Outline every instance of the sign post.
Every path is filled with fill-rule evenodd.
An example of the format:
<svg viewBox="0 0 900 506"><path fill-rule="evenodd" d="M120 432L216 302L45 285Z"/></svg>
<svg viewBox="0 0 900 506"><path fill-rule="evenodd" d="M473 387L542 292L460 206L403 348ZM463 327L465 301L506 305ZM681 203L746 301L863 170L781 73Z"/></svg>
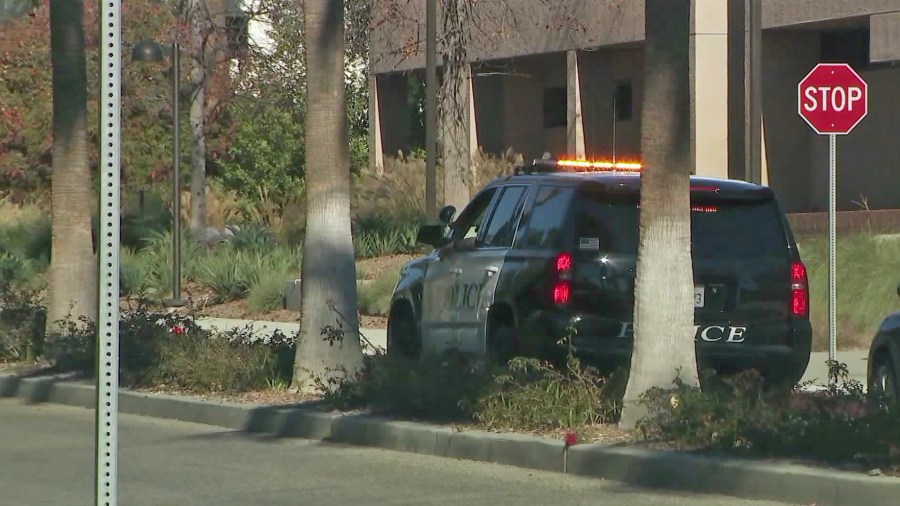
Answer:
<svg viewBox="0 0 900 506"><path fill-rule="evenodd" d="M120 137L121 85L121 0L103 0L100 9L101 70L100 75L100 157L99 290L99 314L97 329L96 435L95 444L95 502L97 506L115 506L117 502L118 404L119 382L119 255L120 233Z"/></svg>
<svg viewBox="0 0 900 506"><path fill-rule="evenodd" d="M818 135L829 135L829 360L836 360L836 163L836 135L847 135L867 114L867 83L846 63L820 63L814 67L798 85L798 113Z"/></svg>

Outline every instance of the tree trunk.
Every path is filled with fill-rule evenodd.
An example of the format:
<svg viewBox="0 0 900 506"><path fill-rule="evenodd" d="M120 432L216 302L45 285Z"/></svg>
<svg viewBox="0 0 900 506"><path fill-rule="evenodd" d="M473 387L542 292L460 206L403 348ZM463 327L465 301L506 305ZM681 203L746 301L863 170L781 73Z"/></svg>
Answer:
<svg viewBox="0 0 900 506"><path fill-rule="evenodd" d="M58 332L56 324L69 315L76 320L84 317L96 322L98 307L98 291L97 260L93 249L91 215L95 208L93 188L88 152L86 59L83 20L83 0L51 0L50 5L53 111L53 161L51 211L52 232L50 278L50 295L47 323L48 336Z"/></svg>
<svg viewBox="0 0 900 506"><path fill-rule="evenodd" d="M690 213L689 180L691 172L689 62L689 34L692 0L645 0L645 85L642 115L642 134L641 143L644 167L641 179L640 241L635 284L634 347L622 414L619 424L621 428L633 428L647 412L646 407L635 403L651 387L671 388L677 375L688 385L698 385L693 322L693 276L690 246Z"/></svg>
<svg viewBox="0 0 900 506"><path fill-rule="evenodd" d="M295 360L292 388L306 392L319 391L316 379L325 381L342 375L341 368L350 373L357 371L362 363L357 307L356 272L351 230L350 207L350 170L344 78L344 43L343 0L306 0L302 6L304 12L307 70L306 159L306 223L302 267L302 319ZM328 343L323 337L335 337L335 332L328 329L339 330L340 339Z"/></svg>
<svg viewBox="0 0 900 506"><path fill-rule="evenodd" d="M192 61L191 73L192 95L189 117L191 132L191 198L190 229L202 238L207 226L206 162L205 127L205 94L206 74L205 43L207 16L204 0L190 0L189 11L191 35Z"/></svg>
<svg viewBox="0 0 900 506"><path fill-rule="evenodd" d="M470 200L470 168L471 162L469 144L469 92L468 79L471 71L467 60L469 0L446 0L443 5L442 16L445 59L442 71L443 79L441 90L440 118L442 133L442 159L444 183L444 205L454 205L460 212Z"/></svg>

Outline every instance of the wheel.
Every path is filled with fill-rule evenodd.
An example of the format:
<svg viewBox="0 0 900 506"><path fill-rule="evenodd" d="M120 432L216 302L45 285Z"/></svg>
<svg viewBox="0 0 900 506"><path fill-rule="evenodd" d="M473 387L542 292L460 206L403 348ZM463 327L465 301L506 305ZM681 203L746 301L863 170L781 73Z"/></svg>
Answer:
<svg viewBox="0 0 900 506"><path fill-rule="evenodd" d="M409 359L419 359L421 355L421 339L418 327L416 323L411 310L405 305L396 305L389 315L388 325L387 354L394 356L398 356Z"/></svg>
<svg viewBox="0 0 900 506"><path fill-rule="evenodd" d="M880 395L883 401L888 404L893 404L897 402L897 388L895 371L890 356L886 354L881 354L876 359L873 369L871 381L870 390L873 394Z"/></svg>
<svg viewBox="0 0 900 506"><path fill-rule="evenodd" d="M505 365L519 352L519 337L513 325L503 322L494 326L489 334L488 345L488 357L489 361L496 364Z"/></svg>

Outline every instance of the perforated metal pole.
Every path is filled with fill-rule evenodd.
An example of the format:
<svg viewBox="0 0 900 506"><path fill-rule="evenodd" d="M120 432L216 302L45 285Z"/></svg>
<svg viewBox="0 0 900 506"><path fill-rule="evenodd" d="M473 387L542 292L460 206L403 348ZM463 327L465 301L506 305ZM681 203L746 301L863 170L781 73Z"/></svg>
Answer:
<svg viewBox="0 0 900 506"><path fill-rule="evenodd" d="M829 134L829 141L829 360L836 360L836 134Z"/></svg>
<svg viewBox="0 0 900 506"><path fill-rule="evenodd" d="M95 501L97 506L115 506L117 502L117 461L118 439L117 414L118 410L119 312L120 176L121 46L121 0L104 0L100 12L101 59L100 64L100 188L99 303L97 362L96 453Z"/></svg>

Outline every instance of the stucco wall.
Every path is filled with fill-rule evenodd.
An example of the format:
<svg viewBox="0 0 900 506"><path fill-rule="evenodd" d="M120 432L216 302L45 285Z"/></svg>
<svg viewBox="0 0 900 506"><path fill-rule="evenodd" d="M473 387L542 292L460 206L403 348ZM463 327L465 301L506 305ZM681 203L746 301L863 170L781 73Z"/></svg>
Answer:
<svg viewBox="0 0 900 506"><path fill-rule="evenodd" d="M471 61L482 61L545 53L561 52L572 49L597 47L642 42L644 35L644 0L495 0L475 2L475 22L471 30L474 40L469 53ZM424 44L425 40L424 1L397 2L393 0L375 0L375 28L372 34L374 65L377 73L424 68ZM825 21L863 19L870 15L900 11L900 0L762 0L762 28L797 26ZM726 0L696 0L699 9L706 3L721 2ZM387 12L386 6L398 6L400 11ZM442 30L439 11L438 31Z"/></svg>

